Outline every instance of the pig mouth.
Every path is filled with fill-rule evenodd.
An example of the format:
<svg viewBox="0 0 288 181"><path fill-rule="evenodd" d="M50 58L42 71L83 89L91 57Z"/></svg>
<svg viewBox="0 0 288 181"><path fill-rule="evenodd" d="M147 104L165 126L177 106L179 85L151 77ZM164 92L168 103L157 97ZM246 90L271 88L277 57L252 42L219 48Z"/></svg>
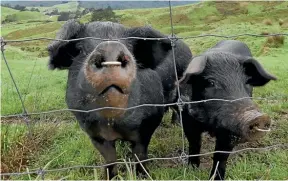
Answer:
<svg viewBox="0 0 288 181"><path fill-rule="evenodd" d="M248 122L245 129L245 137L244 135L246 141L251 142L258 140L265 136L267 133L271 131L271 121L269 116L265 114L257 113L259 112L254 111L253 115L252 113L253 118L249 120L249 124Z"/></svg>
<svg viewBox="0 0 288 181"><path fill-rule="evenodd" d="M100 96L106 94L109 90L114 89L121 93L122 94L124 94L124 91L122 90L123 89L118 86L114 84L113 84L109 86L104 89L99 95Z"/></svg>

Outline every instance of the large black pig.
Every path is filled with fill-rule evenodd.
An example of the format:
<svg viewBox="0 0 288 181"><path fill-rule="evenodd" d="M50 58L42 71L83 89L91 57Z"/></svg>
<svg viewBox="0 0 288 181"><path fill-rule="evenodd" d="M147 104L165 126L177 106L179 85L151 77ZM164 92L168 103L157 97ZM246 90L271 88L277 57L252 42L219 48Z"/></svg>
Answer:
<svg viewBox="0 0 288 181"><path fill-rule="evenodd" d="M149 27L144 27L128 28L118 23L106 22L93 22L86 24L81 24L74 20L70 20L65 23L56 36L57 39L71 40L76 38L81 40L67 42L59 41L55 41L49 45L48 49L50 57L49 65L50 69L68 69L69 72L68 77L66 95L66 103L70 109L85 110L85 111L105 107L116 107L120 109L103 109L96 111L86 112L72 111L76 118L79 122L82 129L87 133L93 144L99 151L108 163L117 161L115 145L115 141L119 139L131 142L132 148L132 152L138 156L140 160L147 159L147 148L153 133L160 123L165 111L165 107L156 107L154 106L125 110L127 108L143 104L161 104L171 102L176 79L174 72L171 43L168 39L162 40L122 39L129 37L156 38L166 38L163 34ZM192 56L190 49L180 40L175 43L175 54L177 61L177 73L182 76L189 63ZM110 179L117 175L117 168L115 164L107 167L108 173L105 177ZM94 37L104 39L118 39L118 41L105 41L94 39L80 39L85 37ZM142 165L136 165L137 173L143 173Z"/></svg>
<svg viewBox="0 0 288 181"><path fill-rule="evenodd" d="M224 40L219 42L213 47L202 54L193 58L183 76L179 82L187 97L187 89L191 91L188 95L189 99L182 99L185 101L199 101L209 99L219 99L232 100L240 98L240 100L231 102L217 101L211 101L194 104L185 105L183 113L183 123L185 134L189 142L189 154L199 154L201 147L201 135L204 131L208 131L211 135L216 137L216 144L215 151L232 151L233 147L238 144L259 139L264 136L266 132L270 129L270 117L260 111L250 98L245 99L241 99L245 97L252 97L253 86L263 86L271 80L276 80L276 77L268 73L257 60L253 58L248 46L242 42L234 40ZM218 161L219 163L215 179L217 180L225 178L226 165L229 154L219 153L215 153L213 159L213 167L210 174L210 178L215 171ZM189 157L189 164L199 167L200 161L200 157Z"/></svg>

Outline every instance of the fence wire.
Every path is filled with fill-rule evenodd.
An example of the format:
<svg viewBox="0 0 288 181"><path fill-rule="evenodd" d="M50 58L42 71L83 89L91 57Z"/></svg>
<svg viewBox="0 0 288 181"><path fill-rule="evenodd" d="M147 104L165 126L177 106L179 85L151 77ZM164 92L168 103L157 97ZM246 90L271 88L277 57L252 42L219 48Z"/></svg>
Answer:
<svg viewBox="0 0 288 181"><path fill-rule="evenodd" d="M19 40L4 40L1 36L1 50L2 56L14 85L22 105L23 113L19 114L15 114L0 116L3 118L22 117L28 126L28 130L30 130L28 116L37 115L48 114L66 111L73 112L77 112L88 113L102 110L106 109L127 110L136 109L142 107L154 106L157 107L178 106L179 110L179 117L181 126L182 146L182 152L180 156L159 158L151 158L144 160L140 160L133 162L123 162L119 161L108 164L85 166L87 165L78 165L69 167L53 169L32 169L33 171L26 172L10 173L1 173L0 176L26 175L31 174L38 174L43 179L45 179L45 174L51 172L57 172L81 168L104 168L104 167L116 164L136 164L150 161L159 160L167 160L180 159L184 163L187 158L193 157L204 156L213 154L218 153L226 153L233 154L251 150L259 151L262 150L270 150L270 149L283 147L284 148L288 147L288 144L279 144L261 148L246 148L233 151L216 151L192 155L186 155L185 150L184 132L183 128L182 117L182 106L188 104L197 104L212 101L234 102L246 99L262 100L266 100L273 101L278 100L274 97L269 98L253 97L245 97L237 99L233 99L229 100L225 99L210 99L198 101L184 102L186 101L181 100L181 95L180 88L178 83L179 79L178 79L174 47L177 40L193 39L198 38L208 37L229 38L234 38L246 36L257 37L282 36L288 36L288 33L262 34L257 34L247 33L231 35L204 34L195 36L177 37L174 33L173 19L171 3L169 0L170 25L171 27L171 35L164 38L154 38L132 37L125 37L114 39L106 39L94 37L89 37L79 38L67 40L43 37L35 38L31 38ZM29 113L26 108L22 97L9 65L8 61L6 59L4 50L6 45L10 43L14 43L44 40L69 42L85 40L89 39L105 41L116 41L134 39L138 39L150 41L154 41L169 40L171 41L173 64L174 64L174 71L177 83L177 92L178 98L177 102L170 103L166 104L143 104L131 107L126 108L108 107L103 107L95 109L89 110L67 109L62 109L38 112L33 112ZM30 83L33 72L34 72L35 64L34 65L29 82Z"/></svg>
<svg viewBox="0 0 288 181"><path fill-rule="evenodd" d="M53 169L33 169L34 171L25 172L11 173L1 173L0 176L22 175L33 174L38 174L40 175L51 172L57 172L69 170L73 169L86 168L102 168L113 165L118 164L131 164L133 165L146 162L158 160L173 160L178 159L182 160L184 158L197 157L211 155L215 153L234 154L243 152L248 151L261 151L270 150L274 148L288 148L288 144L277 144L275 145L259 148L246 148L233 151L214 151L205 153L190 155L184 155L172 157L162 157L151 158L139 161L134 161L130 162L124 161L120 161L107 164L95 165L79 165L61 168Z"/></svg>

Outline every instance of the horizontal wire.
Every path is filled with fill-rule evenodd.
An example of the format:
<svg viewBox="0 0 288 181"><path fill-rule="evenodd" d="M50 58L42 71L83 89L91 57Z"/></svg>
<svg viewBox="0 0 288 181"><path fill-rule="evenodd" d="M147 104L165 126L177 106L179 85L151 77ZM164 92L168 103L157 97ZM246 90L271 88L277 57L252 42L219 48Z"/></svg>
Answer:
<svg viewBox="0 0 288 181"><path fill-rule="evenodd" d="M175 40L182 39L200 38L203 37L214 37L227 38L231 38L245 36L261 37L278 36L288 36L288 33L284 33L264 34L257 34L243 33L245 34L228 35L230 36L225 35L209 34L197 35L193 36L179 37L174 36L174 37L157 38L153 38L135 37L125 37L114 39L101 38L93 37L88 37L72 39L67 40L52 38L41 37L37 38L31 38L19 40L1 40L5 43L25 42L29 41L46 40L59 41L68 42L84 40L89 39L97 40L110 41L115 41L132 39L149 40L159 40L157 41L164 40L170 40L177 39Z"/></svg>
<svg viewBox="0 0 288 181"><path fill-rule="evenodd" d="M68 111L75 112L87 113L104 110L110 109L115 110L125 110L125 111L143 107L164 107L177 105L194 104L203 103L213 101L232 102L240 101L241 100L248 99L261 100L274 101L279 100L274 97L272 98L274 99L269 98L253 97L242 97L244 98L232 99L234 100L220 99L210 99L198 101L184 102L186 101L172 103L164 104L143 104L126 108L112 107L104 107L88 110L70 109L71 108L64 109L52 110L48 111L38 112L26 113L25 116L34 115L46 114L60 112ZM12 115L6 115L0 117L2 118L7 118L23 116L23 114L10 114Z"/></svg>
<svg viewBox="0 0 288 181"><path fill-rule="evenodd" d="M44 169L39 169L35 171L25 172L5 173L1 173L0 176L20 175L31 174L39 174L39 172L43 174L44 173L69 170L71 169L84 168L101 168L109 166L116 164L136 164L150 161L159 160L166 160L181 159L185 158L203 156L210 155L216 153L220 153L233 154L242 152L250 150L269 150L273 148L282 147L288 147L288 143L286 144L278 144L270 146L259 148L246 148L233 151L215 151L204 153L191 155L187 155L171 157L165 157L151 158L139 161L129 162L115 162L107 164L97 165L93 166L93 165L88 166L84 165L80 165L67 167L54 169L42 170Z"/></svg>

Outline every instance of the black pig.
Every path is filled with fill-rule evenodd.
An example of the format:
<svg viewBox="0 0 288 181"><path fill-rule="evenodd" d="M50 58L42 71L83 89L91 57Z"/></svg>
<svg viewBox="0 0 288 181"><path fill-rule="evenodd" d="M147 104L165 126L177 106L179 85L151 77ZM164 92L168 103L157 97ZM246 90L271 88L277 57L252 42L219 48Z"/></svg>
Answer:
<svg viewBox="0 0 288 181"><path fill-rule="evenodd" d="M224 99L228 100L237 99L245 97L252 97L253 86L263 86L271 80L277 80L274 76L265 71L263 67L253 57L247 45L239 41L233 40L225 40L219 42L213 47L201 55L193 58L186 71L180 81L181 89L190 89L189 98L183 101L199 101L209 99ZM211 135L216 137L216 144L215 151L231 151L236 144L259 139L264 136L270 127L270 117L260 111L250 98L232 102L212 101L186 105L183 112L183 123L185 134L189 142L189 154L199 154L201 147L201 135L204 131L208 131ZM219 163L215 179L217 180L225 178L226 165L229 154L219 153L215 153L213 160L213 167L209 177L212 177L218 161ZM200 161L199 157L189 157L189 164L199 167Z"/></svg>
<svg viewBox="0 0 288 181"><path fill-rule="evenodd" d="M115 141L119 139L129 141L132 145L132 152L138 156L140 160L147 159L147 148L152 135L161 122L165 110L164 107L140 107L135 109L123 110L126 108L143 104L162 104L171 101L176 80L174 72L171 43L169 39L161 40L122 39L117 41L106 41L94 39L81 39L85 37L94 37L104 39L117 39L131 37L154 38L166 38L163 34L149 27L145 27L127 28L120 24L109 22L93 22L86 24L81 24L72 19L66 22L58 33L56 38L67 40L80 38L81 40L66 42L60 41L56 41L50 44L48 48L50 59L49 65L50 69L69 69L66 94L66 103L70 109L89 110L105 107L116 107L120 109L103 109L99 111L86 112L72 111L76 118L79 122L82 129L87 133L93 144L100 152L108 164L117 161L115 145ZM175 55L177 59L177 71L181 77L192 57L190 50L182 41L177 41L175 48ZM109 173L105 177L113 178L117 173L116 164L107 167ZM143 173L142 165L136 165L137 173Z"/></svg>

